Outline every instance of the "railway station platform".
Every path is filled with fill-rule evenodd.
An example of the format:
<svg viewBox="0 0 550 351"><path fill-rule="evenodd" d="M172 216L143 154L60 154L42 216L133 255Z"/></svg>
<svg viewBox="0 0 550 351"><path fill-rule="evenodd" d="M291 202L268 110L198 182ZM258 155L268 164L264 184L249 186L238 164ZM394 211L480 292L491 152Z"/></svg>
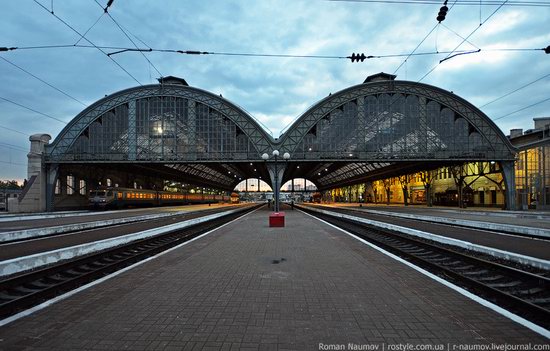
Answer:
<svg viewBox="0 0 550 351"><path fill-rule="evenodd" d="M469 220L510 225L526 226L538 228L550 229L550 211L508 211L497 208L485 207L473 207L463 208L439 206L429 207L425 205L414 205L404 206L402 203L397 205L353 203L323 203L323 206L348 208L366 211L373 211L392 212L398 214L409 214L426 216L450 218L458 220Z"/></svg>
<svg viewBox="0 0 550 351"><path fill-rule="evenodd" d="M181 213L199 211L217 208L231 207L233 205L225 203L217 204L199 204L175 206L167 206L143 208L132 208L123 210L93 211L53 212L25 214L0 214L0 234L6 232L57 226L65 226L95 221L121 220L129 217L146 216L160 216Z"/></svg>
<svg viewBox="0 0 550 351"><path fill-rule="evenodd" d="M77 349L112 350L351 350L353 346L382 350L403 350L406 345L433 345L421 350L448 350L473 349L474 345L548 344L548 339L460 294L344 233L297 210L286 210L286 226L282 228L268 228L268 210L258 210L193 241L117 275L32 314L0 327L0 349L73 350Z"/></svg>
<svg viewBox="0 0 550 351"><path fill-rule="evenodd" d="M535 260L534 266L547 268L547 264L536 260L550 260L550 217L539 214L529 216L528 214L504 211L498 212L494 211L454 210L446 208L429 208L425 206L389 206L351 203L325 203L317 204L305 203L304 206L324 210L346 210L348 215L373 221L382 224L420 231L420 235L435 235L441 238L447 238L452 242L444 242L472 249L474 245L479 246L478 251L509 260L511 258L509 254L518 255L515 260L522 263ZM495 250L502 251L497 254Z"/></svg>

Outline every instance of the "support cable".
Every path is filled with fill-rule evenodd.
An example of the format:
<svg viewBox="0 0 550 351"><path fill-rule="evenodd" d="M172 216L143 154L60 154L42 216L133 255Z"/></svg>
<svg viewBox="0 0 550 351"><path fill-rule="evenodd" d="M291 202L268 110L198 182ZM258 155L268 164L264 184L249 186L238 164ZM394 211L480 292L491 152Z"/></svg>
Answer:
<svg viewBox="0 0 550 351"><path fill-rule="evenodd" d="M75 43L74 45L76 46L81 40L85 38L85 37L97 24L101 19L104 16L105 12L101 14L97 19L82 35Z"/></svg>
<svg viewBox="0 0 550 351"><path fill-rule="evenodd" d="M418 80L418 82L420 82L424 79L436 69L441 63L450 58L451 55L456 52L457 49L465 42L476 32L480 29L483 24L485 23L505 5L509 0L506 0L502 3L481 23L465 38L443 59L436 65L426 73L423 77Z"/></svg>
<svg viewBox="0 0 550 351"><path fill-rule="evenodd" d="M471 45L476 48L476 49L481 50L478 46L473 43L469 41L452 29L447 26L443 23L441 23L441 25L454 34L460 38L464 40L465 40L465 42ZM481 24L481 21L480 22Z"/></svg>
<svg viewBox="0 0 550 351"><path fill-rule="evenodd" d="M43 83L64 95L77 102L83 105L83 106L87 106L85 103L74 97L70 95L64 91L51 84L39 77L28 71L20 66L9 60L1 56L0 55L0 59L1 59L13 66Z"/></svg>
<svg viewBox="0 0 550 351"><path fill-rule="evenodd" d="M549 98L547 98L537 102L524 107L509 113L494 119L492 120L494 121L502 119L516 113L530 108L550 100L550 96Z"/></svg>
<svg viewBox="0 0 550 351"><path fill-rule="evenodd" d="M5 147L10 149L27 153L28 151L28 150L20 146L15 145L3 142L0 142L0 146Z"/></svg>
<svg viewBox="0 0 550 351"><path fill-rule="evenodd" d="M19 163L8 161L4 161L0 160L0 163L15 165L26 166L24 167L28 166L27 164Z"/></svg>
<svg viewBox="0 0 550 351"><path fill-rule="evenodd" d="M160 76L162 79L163 75L157 68L143 53L139 48L135 42L127 33L108 11L108 9L112 4L112 0L104 9L102 6L97 0L93 0L98 6L104 10L104 13L101 15L105 14L109 15L108 16L115 24L126 37L134 46L141 54L144 58L155 70ZM146 46L150 48L147 44Z"/></svg>
<svg viewBox="0 0 550 351"><path fill-rule="evenodd" d="M4 129L20 134L27 136L29 136L30 138L31 135L21 131L14 129L4 126L0 125L0 128Z"/></svg>
<svg viewBox="0 0 550 351"><path fill-rule="evenodd" d="M510 95L531 85L539 81L548 77L550 77L550 73L539 78L524 85L505 94L479 107L480 108L482 108L489 105Z"/></svg>
<svg viewBox="0 0 550 351"><path fill-rule="evenodd" d="M41 115L48 118L52 119L64 124L68 124L68 123L62 120L52 116L36 110L21 104L8 99L0 96L0 99L5 101L23 108L33 112Z"/></svg>
<svg viewBox="0 0 550 351"><path fill-rule="evenodd" d="M51 12L39 2L37 0L33 0L33 1L57 19L74 32L80 36L94 47L100 51L108 57L121 69L135 81L141 86L143 85L130 73L115 60L110 56L103 50L87 38L83 37L82 34L69 24L61 18L55 14L56 13Z"/></svg>
<svg viewBox="0 0 550 351"><path fill-rule="evenodd" d="M420 42L411 53L407 55L407 56L404 60L397 68L393 73L394 74L396 74L403 65L407 62L410 57L414 55L416 51L423 43L433 32L438 26L439 23L435 25L434 26L429 32Z"/></svg>
<svg viewBox="0 0 550 351"><path fill-rule="evenodd" d="M440 28L437 26L442 23L440 22L439 21L421 41L410 54L405 59L394 72L393 74L396 74L401 67L406 63L411 56L413 56L416 51L432 33L436 28ZM447 11L450 11L454 6L457 2L459 0L455 0L454 2ZM437 47L437 39L436 42L436 52L438 52ZM447 3L445 0L445 4Z"/></svg>

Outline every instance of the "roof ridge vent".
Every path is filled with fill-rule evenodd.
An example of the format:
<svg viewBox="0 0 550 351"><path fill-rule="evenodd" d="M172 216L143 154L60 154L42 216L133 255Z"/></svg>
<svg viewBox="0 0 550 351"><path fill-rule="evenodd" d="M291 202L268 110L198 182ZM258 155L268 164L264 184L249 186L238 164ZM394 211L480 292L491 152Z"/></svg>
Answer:
<svg viewBox="0 0 550 351"><path fill-rule="evenodd" d="M163 77L156 79L158 80L160 84L165 84L180 85L189 86L189 85L185 80L185 79L173 76L165 76L167 77Z"/></svg>
<svg viewBox="0 0 550 351"><path fill-rule="evenodd" d="M368 76L363 83L375 82L380 81L394 81L397 76L395 75L382 72L376 74Z"/></svg>

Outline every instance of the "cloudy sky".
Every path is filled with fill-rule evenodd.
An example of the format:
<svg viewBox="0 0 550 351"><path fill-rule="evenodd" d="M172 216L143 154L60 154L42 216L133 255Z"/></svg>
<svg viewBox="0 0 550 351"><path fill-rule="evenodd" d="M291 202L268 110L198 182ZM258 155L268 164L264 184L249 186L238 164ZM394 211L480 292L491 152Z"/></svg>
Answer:
<svg viewBox="0 0 550 351"><path fill-rule="evenodd" d="M163 1L115 0L108 13L125 29L140 48L195 50L222 53L238 53L338 56L347 56L354 52L382 56L411 53L426 35L432 31L416 52L421 53L453 51L473 31L478 28L458 50L482 50L478 53L458 56L439 64L448 54L412 56L402 65L404 57L375 58L357 64L345 59L287 58L213 55L188 55L154 52L144 54L152 65L139 52L127 52L111 56L122 68L98 49L73 47L63 48L23 49L27 47L58 45L91 45L49 12L53 8L54 14L82 34L97 22L84 37L97 46L133 47L132 43L94 0L22 0L3 2L0 26L0 47L16 47L20 49L0 53L0 179L22 179L26 177L26 153L29 147L28 135L45 132L55 138L65 124L57 120L68 122L84 108L108 94L140 84L155 83L159 74L184 77L190 85L220 94L242 107L269 128L275 137L290 123L310 106L331 93L362 82L369 75L380 72L395 73L399 79L424 82L452 91L480 107L507 134L511 128L532 129L532 117L550 116L550 57L541 50L510 51L505 49L540 49L550 45L550 1L539 1L547 6L451 6L444 23L437 26L436 16L441 4L399 4L313 0L167 0ZM535 83L495 102L489 102L538 79ZM108 0L96 0L104 7ZM537 105L503 117L533 104Z"/></svg>

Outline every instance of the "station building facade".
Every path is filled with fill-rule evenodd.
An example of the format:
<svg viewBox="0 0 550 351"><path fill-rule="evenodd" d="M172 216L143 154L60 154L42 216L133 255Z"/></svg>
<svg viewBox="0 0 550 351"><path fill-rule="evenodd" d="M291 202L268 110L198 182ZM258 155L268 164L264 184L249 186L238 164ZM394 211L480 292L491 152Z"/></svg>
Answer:
<svg viewBox="0 0 550 351"><path fill-rule="evenodd" d="M113 186L159 190L168 180L231 193L243 179L257 178L268 181L277 194L282 184L293 179L306 178L331 200L342 200L337 189L351 186L364 199L409 203L423 200L422 187L425 199L467 204L477 200L499 202L499 191L508 210L517 208L515 166L518 150L487 115L464 99L450 91L422 83L397 80L395 75L380 73L367 77L364 82L330 94L310 107L279 138L274 138L246 111L220 95L190 86L182 78L166 77L159 79L159 83L131 88L108 95L89 106L76 116L51 143L49 134L31 135L31 151L28 156L28 183L16 206L21 211L39 211L74 208L87 205L86 193L99 186ZM488 181L480 186L475 181ZM527 174L527 184L533 183Z"/></svg>
<svg viewBox="0 0 550 351"><path fill-rule="evenodd" d="M505 207L505 186L500 166L497 162L472 162L452 167L443 167L430 171L415 172L405 176L387 178L346 187L332 189L324 193L323 200L338 202L359 202L387 204L405 204L405 196L408 204L419 204L426 205L431 200L432 205L454 206ZM550 117L534 118L534 127L525 131L521 129L512 129L508 137L510 141L518 150L515 164L516 194L516 209L550 209ZM463 188L463 202L459 204L459 192L461 184Z"/></svg>

